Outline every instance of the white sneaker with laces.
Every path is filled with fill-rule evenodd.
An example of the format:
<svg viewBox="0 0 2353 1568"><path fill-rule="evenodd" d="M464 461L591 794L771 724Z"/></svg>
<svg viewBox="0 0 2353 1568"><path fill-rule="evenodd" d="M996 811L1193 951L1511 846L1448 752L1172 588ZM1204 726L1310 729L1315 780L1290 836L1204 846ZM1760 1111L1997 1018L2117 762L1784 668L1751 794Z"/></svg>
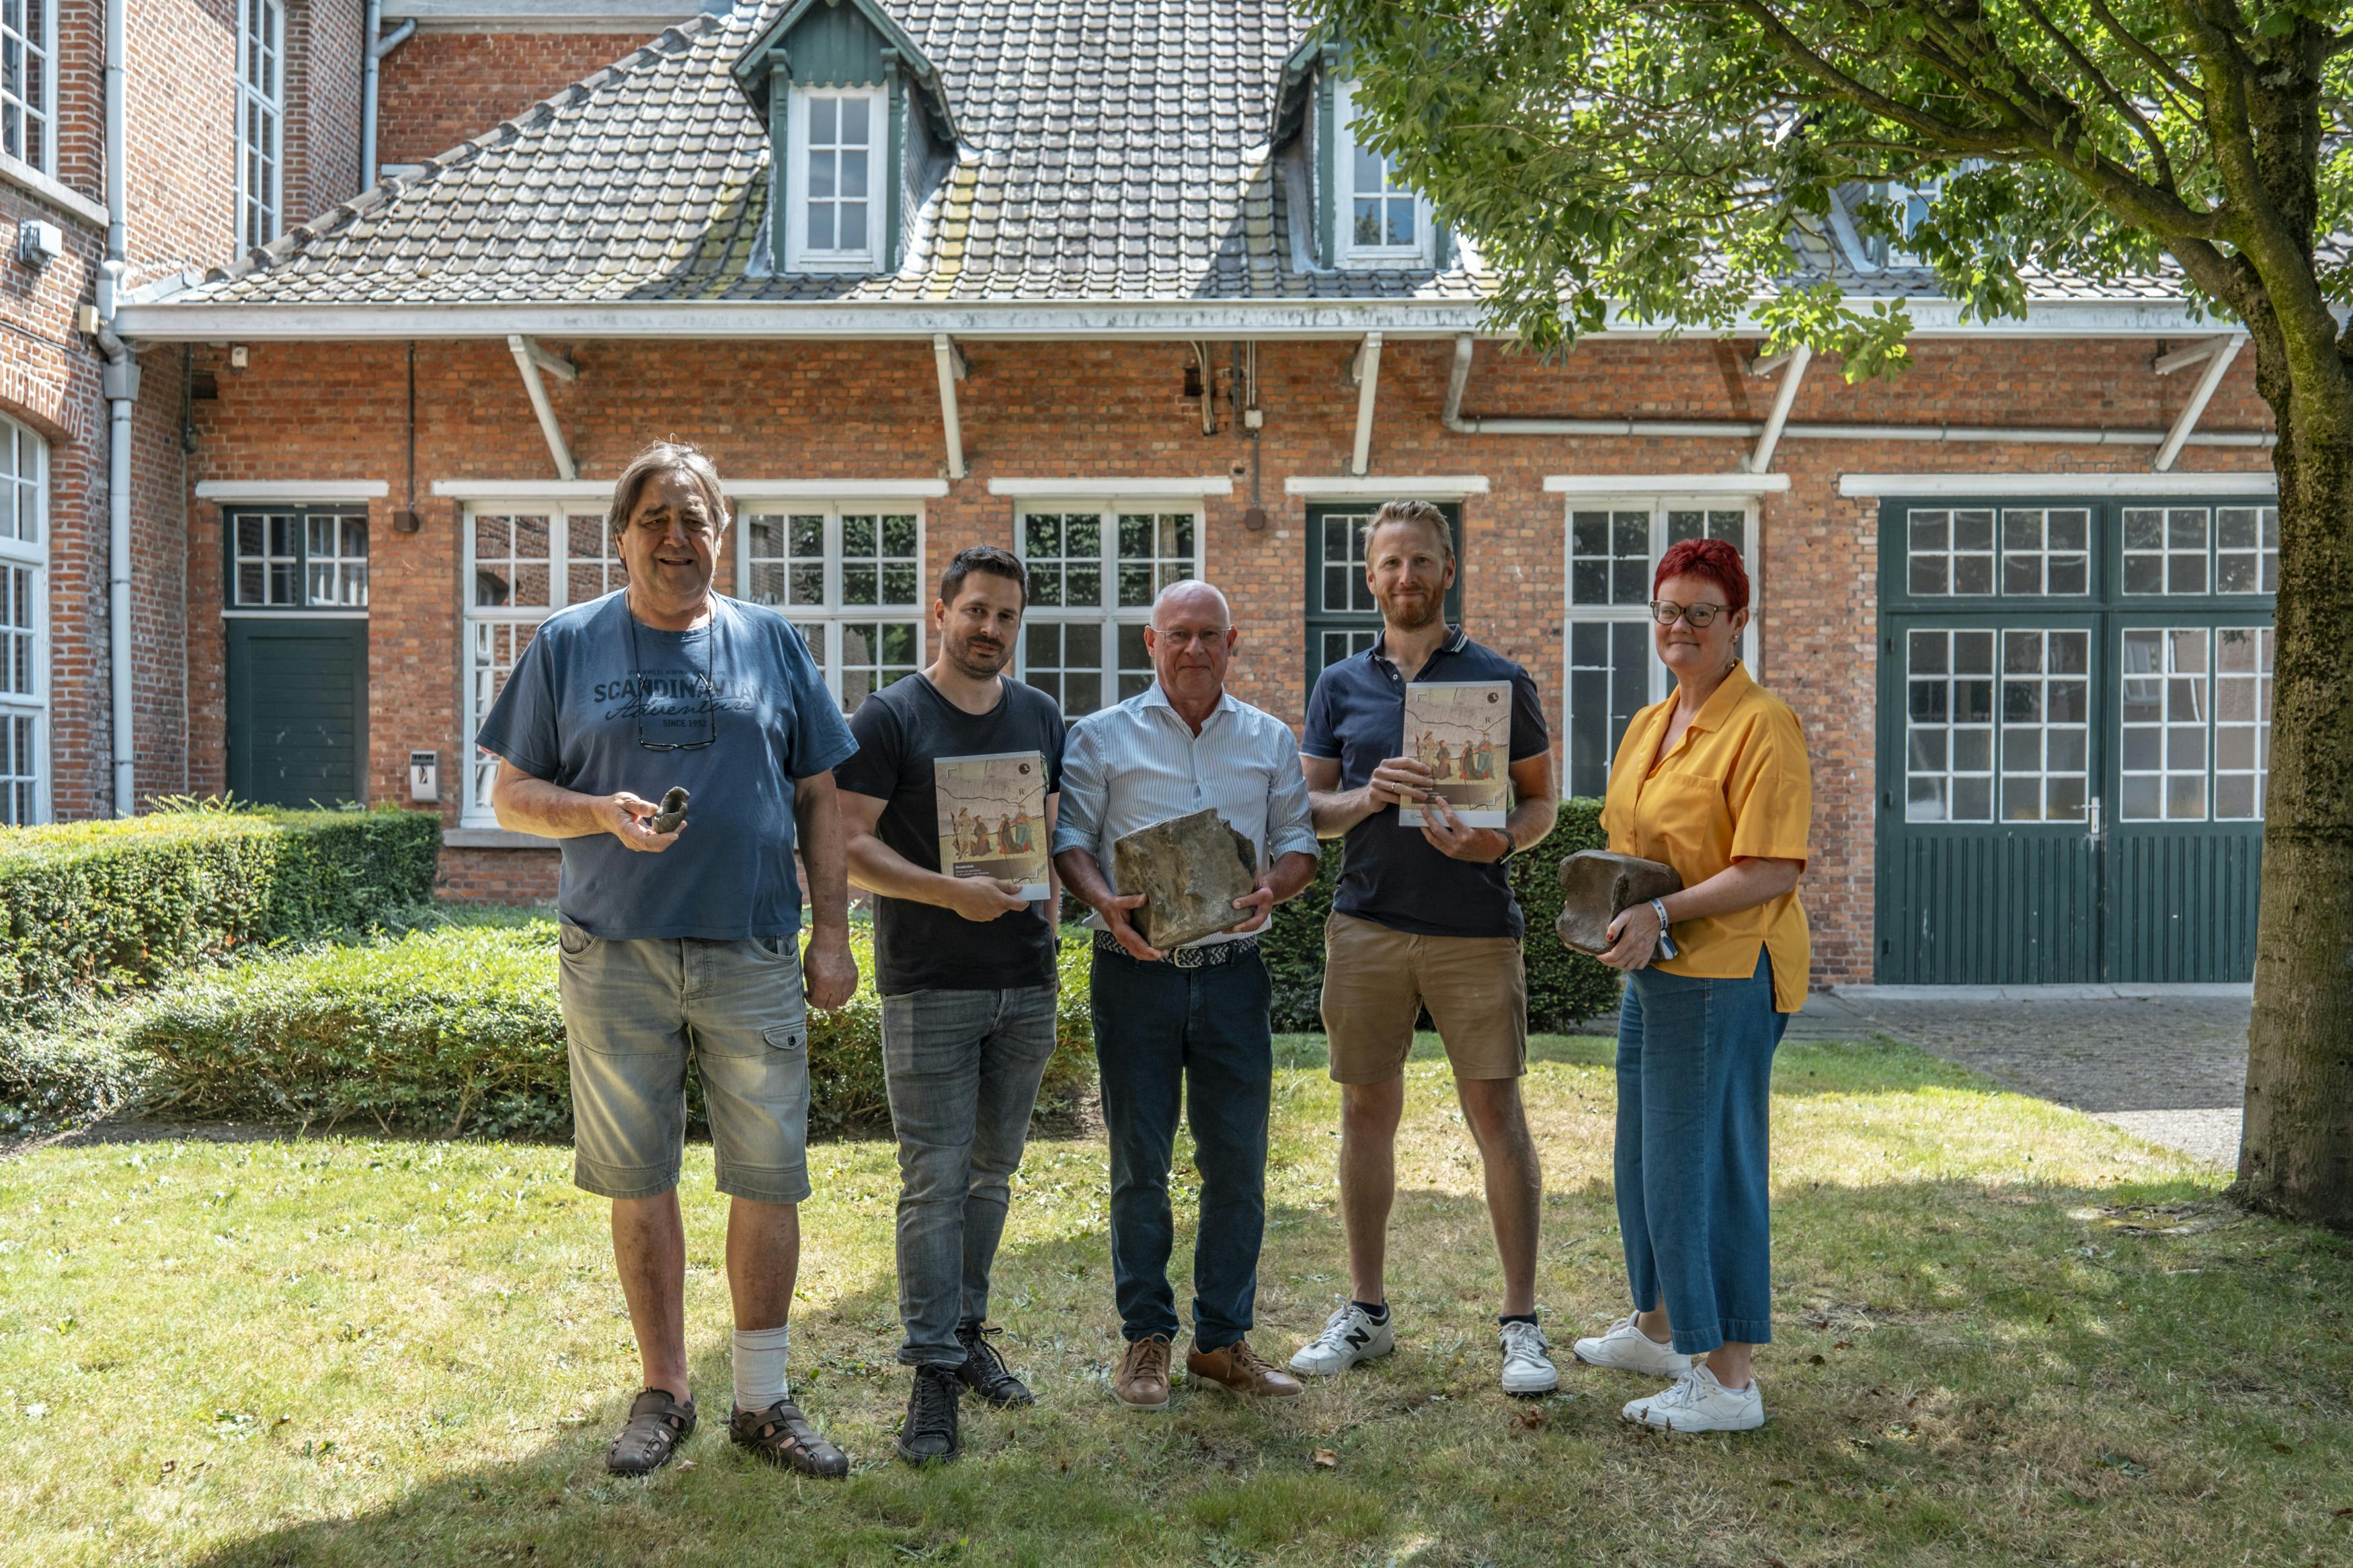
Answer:
<svg viewBox="0 0 2353 1568"><path fill-rule="evenodd" d="M1360 1363L1389 1354L1394 1349L1393 1313L1377 1321L1350 1300L1333 1311L1320 1335L1292 1356L1289 1365L1294 1372L1315 1376L1335 1375Z"/></svg>
<svg viewBox="0 0 2353 1568"><path fill-rule="evenodd" d="M1692 1358L1650 1338L1639 1328L1635 1315L1629 1315L1598 1336L1577 1339L1572 1347L1576 1358L1589 1364L1669 1377L1680 1377L1691 1365Z"/></svg>
<svg viewBox="0 0 2353 1568"><path fill-rule="evenodd" d="M1516 1321L1502 1324L1500 1335L1503 1352L1502 1388L1511 1395L1534 1395L1552 1392L1558 1384L1558 1373L1547 1355L1549 1342L1535 1323Z"/></svg>
<svg viewBox="0 0 2353 1568"><path fill-rule="evenodd" d="M1656 1428L1686 1433L1751 1430L1762 1426L1766 1418L1759 1388L1753 1377L1747 1387L1736 1391L1724 1386L1703 1361L1694 1363L1675 1383L1659 1394L1629 1402L1621 1410L1621 1418Z"/></svg>

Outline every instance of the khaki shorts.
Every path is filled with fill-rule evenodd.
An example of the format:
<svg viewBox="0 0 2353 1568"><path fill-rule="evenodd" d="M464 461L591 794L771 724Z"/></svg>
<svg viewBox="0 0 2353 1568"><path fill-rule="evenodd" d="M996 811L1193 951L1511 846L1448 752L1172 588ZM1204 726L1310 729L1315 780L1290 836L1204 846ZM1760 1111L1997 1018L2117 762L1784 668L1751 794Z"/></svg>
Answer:
<svg viewBox="0 0 2353 1568"><path fill-rule="evenodd" d="M1526 997L1522 946L1517 939L1427 936L1396 931L1377 922L1335 910L1325 924L1326 959L1320 1005L1330 1044L1330 1077L1342 1084L1371 1084L1398 1077L1408 1056L1419 1011L1429 1008L1457 1079L1512 1079L1525 1074Z"/></svg>
<svg viewBox="0 0 2353 1568"><path fill-rule="evenodd" d="M806 1019L797 936L736 942L598 939L566 922L560 927L559 994L566 1026L575 1126L576 1185L616 1200L652 1197L673 1188L679 1180L685 1127L685 1070L691 1053L702 1085L714 1152L715 1186L720 1193L768 1204L797 1204L809 1196L805 1150L809 1089Z"/></svg>

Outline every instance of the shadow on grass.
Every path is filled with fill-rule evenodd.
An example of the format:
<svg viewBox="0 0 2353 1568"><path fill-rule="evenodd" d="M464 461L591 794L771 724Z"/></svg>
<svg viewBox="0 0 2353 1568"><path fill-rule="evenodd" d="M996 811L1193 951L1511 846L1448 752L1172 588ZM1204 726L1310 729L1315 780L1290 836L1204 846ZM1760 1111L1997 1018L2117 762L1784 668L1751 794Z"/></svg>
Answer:
<svg viewBox="0 0 2353 1568"><path fill-rule="evenodd" d="M1991 1095L2010 1092L1989 1078L1968 1068L1883 1036L1860 1041L1787 1041L1777 1049L1773 1087L1776 1096L1905 1093L1931 1088ZM1615 1037L1531 1034L1527 1042L1529 1062L1614 1071L1617 1049ZM1322 1071L1329 1068L1326 1037L1311 1034L1278 1034L1273 1037L1276 1068ZM1418 1031L1408 1058L1409 1063L1444 1062L1443 1044L1433 1031Z"/></svg>

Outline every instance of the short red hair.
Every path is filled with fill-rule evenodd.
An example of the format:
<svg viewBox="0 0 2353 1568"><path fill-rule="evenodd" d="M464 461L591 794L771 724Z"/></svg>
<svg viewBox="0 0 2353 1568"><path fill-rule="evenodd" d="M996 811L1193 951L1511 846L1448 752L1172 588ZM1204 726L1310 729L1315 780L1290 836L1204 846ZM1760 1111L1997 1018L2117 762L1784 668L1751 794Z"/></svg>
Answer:
<svg viewBox="0 0 2353 1568"><path fill-rule="evenodd" d="M1662 583L1679 576L1699 577L1714 582L1723 593L1727 612L1745 610L1750 600L1750 585L1739 552L1730 542L1715 539L1689 539L1671 545L1662 555L1653 577L1652 593L1655 597Z"/></svg>

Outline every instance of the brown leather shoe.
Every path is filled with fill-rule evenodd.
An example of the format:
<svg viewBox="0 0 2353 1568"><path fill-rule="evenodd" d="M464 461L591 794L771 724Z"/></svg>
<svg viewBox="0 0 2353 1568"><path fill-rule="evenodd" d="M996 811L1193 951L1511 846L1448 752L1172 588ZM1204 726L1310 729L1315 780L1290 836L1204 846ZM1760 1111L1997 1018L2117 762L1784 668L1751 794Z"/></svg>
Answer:
<svg viewBox="0 0 2353 1568"><path fill-rule="evenodd" d="M1215 1350L1205 1351L1196 1346L1188 1350L1187 1363L1187 1377L1206 1380L1239 1394L1255 1397L1292 1397L1303 1392L1301 1382L1261 1359L1243 1340Z"/></svg>
<svg viewBox="0 0 2353 1568"><path fill-rule="evenodd" d="M1111 1384L1115 1398L1123 1405L1132 1409L1162 1410L1170 1403L1170 1369L1173 1354L1172 1341L1166 1335L1155 1335L1130 1342Z"/></svg>

